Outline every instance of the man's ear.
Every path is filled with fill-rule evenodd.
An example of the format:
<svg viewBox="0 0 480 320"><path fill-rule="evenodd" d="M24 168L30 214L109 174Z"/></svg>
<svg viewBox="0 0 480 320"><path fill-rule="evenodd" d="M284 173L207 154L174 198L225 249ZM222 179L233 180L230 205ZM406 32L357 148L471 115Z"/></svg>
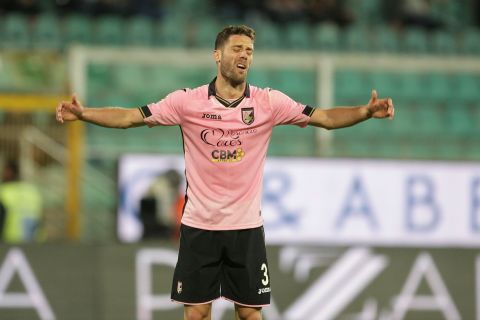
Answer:
<svg viewBox="0 0 480 320"><path fill-rule="evenodd" d="M221 51L217 49L218 50L214 50L213 55L213 57L216 63L220 62L221 56Z"/></svg>

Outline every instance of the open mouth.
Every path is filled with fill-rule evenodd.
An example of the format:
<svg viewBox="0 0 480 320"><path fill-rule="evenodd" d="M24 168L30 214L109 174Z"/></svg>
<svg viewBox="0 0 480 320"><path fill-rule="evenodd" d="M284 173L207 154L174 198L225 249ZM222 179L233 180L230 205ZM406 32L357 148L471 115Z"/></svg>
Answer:
<svg viewBox="0 0 480 320"><path fill-rule="evenodd" d="M247 70L245 69L247 68L245 64L240 63L236 65L238 66L237 67L243 70Z"/></svg>

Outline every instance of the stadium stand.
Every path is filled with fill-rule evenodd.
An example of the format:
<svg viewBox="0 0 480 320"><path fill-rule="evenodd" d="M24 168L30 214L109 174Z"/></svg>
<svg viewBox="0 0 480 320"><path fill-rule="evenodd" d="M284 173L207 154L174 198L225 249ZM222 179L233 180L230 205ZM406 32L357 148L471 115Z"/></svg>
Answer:
<svg viewBox="0 0 480 320"><path fill-rule="evenodd" d="M312 43L311 38L311 31L307 24L301 22L297 22L289 25L285 28L284 36L284 40L288 49L293 50L312 50L311 43Z"/></svg>
<svg viewBox="0 0 480 320"><path fill-rule="evenodd" d="M125 30L125 44L129 46L151 47L154 43L155 39L155 26L154 22L150 19L142 16L137 16L130 18L126 21Z"/></svg>
<svg viewBox="0 0 480 320"><path fill-rule="evenodd" d="M391 53L395 53L399 51L399 42L398 37L399 39L398 33L390 27L386 26L382 28L375 28L372 32L373 37L372 46L373 51L380 52Z"/></svg>
<svg viewBox="0 0 480 320"><path fill-rule="evenodd" d="M439 31L434 31L431 35L430 43L431 49L428 50L436 54L440 54L445 55L457 53L458 49L458 45L456 43L456 37L455 33L442 30L437 30Z"/></svg>
<svg viewBox="0 0 480 320"><path fill-rule="evenodd" d="M167 17L158 23L157 30L157 36L155 44L160 46L171 47L187 47L187 38L186 40L187 31L186 27L187 23L180 17Z"/></svg>
<svg viewBox="0 0 480 320"><path fill-rule="evenodd" d="M459 51L465 54L475 55L480 53L480 30L476 28L467 28L463 33L463 40L461 45L460 46Z"/></svg>
<svg viewBox="0 0 480 320"><path fill-rule="evenodd" d="M401 50L406 53L410 53L421 54L427 53L428 49L427 40L428 39L425 30L417 28L409 28L404 32L401 43Z"/></svg>
<svg viewBox="0 0 480 320"><path fill-rule="evenodd" d="M98 18L95 24L94 35L93 39L95 44L100 45L106 45L117 46L121 45L125 43L124 31L124 20L117 16L103 16Z"/></svg>
<svg viewBox="0 0 480 320"><path fill-rule="evenodd" d="M221 25L214 20L207 19L209 20L201 20L196 22L193 34L193 38L192 42L194 47L203 48L211 48L212 44L215 40L215 36L221 26Z"/></svg>
<svg viewBox="0 0 480 320"><path fill-rule="evenodd" d="M268 21L263 21L261 22L257 22L254 26L258 34L256 37L256 43L257 47L261 47L268 48L271 50L280 49L284 43L282 37L280 28L279 28L272 23Z"/></svg>
<svg viewBox="0 0 480 320"><path fill-rule="evenodd" d="M336 25L329 23L325 23L314 27L313 34L313 45L314 49L324 51L335 51L339 49L339 35L338 28Z"/></svg>
<svg viewBox="0 0 480 320"><path fill-rule="evenodd" d="M342 39L341 47L342 51L353 52L367 52L372 51L373 47L372 44L373 40L370 34L371 34L368 28L363 26L350 26L343 32Z"/></svg>
<svg viewBox="0 0 480 320"><path fill-rule="evenodd" d="M76 14L72 14L65 17L63 23L63 37L65 46L76 44L82 44L87 45L93 43L93 35L92 24L89 18L83 15Z"/></svg>
<svg viewBox="0 0 480 320"><path fill-rule="evenodd" d="M31 34L29 26L29 19L25 16L21 14L14 13L6 15L3 19L3 32L2 47L5 49L18 49L22 50L29 49L31 45Z"/></svg>
<svg viewBox="0 0 480 320"><path fill-rule="evenodd" d="M55 15L48 13L38 15L33 24L32 29L32 45L34 50L51 50L56 51L61 48L62 42L60 31L60 24L57 17Z"/></svg>
<svg viewBox="0 0 480 320"><path fill-rule="evenodd" d="M413 159L480 160L480 75L465 71L459 72L411 71L399 72L340 67L335 70L333 99L334 105L350 105L367 102L371 88L376 88L380 94L393 97L396 105L396 119L393 123L374 121L334 132L331 152L324 156ZM24 92L37 88L43 92L51 92L54 87L65 91L68 82L66 66L67 50L73 44L101 46L159 48L212 49L216 33L221 26L230 21L217 19L209 1L182 0L168 2L165 7L139 11L115 8L96 10L81 7L60 12L53 6L41 9L39 13L0 10L0 46L3 50L34 53L41 51L57 54L61 61L53 68L49 67L52 57L14 58L0 64L0 92ZM284 51L294 55L296 51L320 53L358 53L412 56L429 55L440 57L476 57L480 52L480 31L475 24L473 14L463 2L449 1L434 4L430 18L441 23L434 27L406 23L402 17L392 18L395 23L390 23L379 0L345 1L355 16L350 23L340 24L330 20L312 21L307 19L298 21L278 23L265 17L258 8L250 9L244 22L253 26L257 30L256 51ZM88 68L87 79L88 103L95 106L116 104L133 107L156 101L171 91L208 82L214 74L214 65L193 69L163 65L91 63ZM115 159L124 152L141 152L182 153L182 143L178 128L163 128L160 136L156 130L140 128L131 131L111 130L89 125L85 128L88 159L95 165L100 164L111 176L115 174ZM302 102L314 105L317 99L315 70L275 69L258 69L254 67L248 78L252 84L281 90ZM312 128L301 130L294 127L282 126L273 131L269 154L283 156L318 156L316 131ZM43 112L33 113L30 121L40 128L50 125ZM0 108L0 122L5 123L9 118ZM196 15L190 14L194 8Z"/></svg>

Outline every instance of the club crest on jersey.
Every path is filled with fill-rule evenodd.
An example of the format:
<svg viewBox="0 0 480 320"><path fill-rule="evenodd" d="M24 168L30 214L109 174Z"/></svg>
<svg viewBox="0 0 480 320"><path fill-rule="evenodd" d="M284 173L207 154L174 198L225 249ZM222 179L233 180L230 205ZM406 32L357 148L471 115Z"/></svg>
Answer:
<svg viewBox="0 0 480 320"><path fill-rule="evenodd" d="M245 124L249 125L253 123L254 121L254 108L242 108L241 110L242 116L242 120Z"/></svg>
<svg viewBox="0 0 480 320"><path fill-rule="evenodd" d="M177 283L177 293L180 294L182 293L182 283L183 282L179 281Z"/></svg>

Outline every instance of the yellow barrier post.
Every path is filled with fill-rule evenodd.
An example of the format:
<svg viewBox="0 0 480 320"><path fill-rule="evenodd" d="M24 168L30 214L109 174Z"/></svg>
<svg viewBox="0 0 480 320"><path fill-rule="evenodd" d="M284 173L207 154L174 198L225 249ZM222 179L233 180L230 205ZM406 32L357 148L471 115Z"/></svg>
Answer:
<svg viewBox="0 0 480 320"><path fill-rule="evenodd" d="M80 236L81 188L82 165L84 157L83 153L84 133L84 124L81 122L74 122L67 125L67 132L66 143L67 153L63 163L66 169L67 183L67 187L64 205L67 216L66 234L69 240L78 240ZM47 111L52 113L52 117L54 116L55 108L59 101L64 100L69 100L71 97L54 95L28 95L2 94L0 97L0 109L10 112L19 113L24 113L36 111Z"/></svg>

